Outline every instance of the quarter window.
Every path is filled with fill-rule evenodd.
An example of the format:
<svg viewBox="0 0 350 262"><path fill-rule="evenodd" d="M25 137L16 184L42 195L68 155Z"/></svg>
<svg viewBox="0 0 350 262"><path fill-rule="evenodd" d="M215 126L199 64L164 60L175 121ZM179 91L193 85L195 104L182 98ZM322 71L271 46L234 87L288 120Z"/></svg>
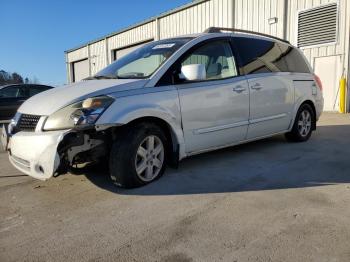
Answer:
<svg viewBox="0 0 350 262"><path fill-rule="evenodd" d="M214 41L206 44L200 47L187 56L182 61L181 66L193 64L204 64L206 71L206 80L217 80L237 76L237 72L235 62L231 48L229 42L221 41Z"/></svg>
<svg viewBox="0 0 350 262"><path fill-rule="evenodd" d="M310 70L308 65L305 60L305 59L299 50L288 45L283 44L279 44L281 51L283 54L283 59L285 60L289 70L289 72L306 73L310 73Z"/></svg>

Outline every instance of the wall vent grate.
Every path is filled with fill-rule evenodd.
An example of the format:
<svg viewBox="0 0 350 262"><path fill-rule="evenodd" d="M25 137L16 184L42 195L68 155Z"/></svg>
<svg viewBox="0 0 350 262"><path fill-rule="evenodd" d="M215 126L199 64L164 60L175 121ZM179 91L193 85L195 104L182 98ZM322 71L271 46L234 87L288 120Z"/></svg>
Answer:
<svg viewBox="0 0 350 262"><path fill-rule="evenodd" d="M337 41L337 35L338 13L338 7L337 3L334 3L326 5L306 10L299 12L298 17L298 32L297 36L298 42L298 47L304 47L327 44L336 43Z"/></svg>

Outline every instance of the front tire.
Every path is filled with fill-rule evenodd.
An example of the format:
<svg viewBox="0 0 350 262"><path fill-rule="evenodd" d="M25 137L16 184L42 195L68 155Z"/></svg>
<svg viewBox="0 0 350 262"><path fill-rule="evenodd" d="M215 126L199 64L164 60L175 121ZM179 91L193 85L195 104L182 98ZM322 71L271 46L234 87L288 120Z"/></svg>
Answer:
<svg viewBox="0 0 350 262"><path fill-rule="evenodd" d="M293 127L291 131L292 132L287 133L286 136L287 140L294 142L304 142L308 140L311 136L313 130L313 126L315 126L315 117L314 112L313 110L309 104L303 104L299 109L297 113Z"/></svg>
<svg viewBox="0 0 350 262"><path fill-rule="evenodd" d="M118 138L114 142L110 154L109 167L110 165L110 174L112 179L116 185L126 188L133 188L145 185L154 181L163 175L166 167L167 157L167 144L168 142L164 133L160 127L152 123L140 123L125 130L119 134Z"/></svg>

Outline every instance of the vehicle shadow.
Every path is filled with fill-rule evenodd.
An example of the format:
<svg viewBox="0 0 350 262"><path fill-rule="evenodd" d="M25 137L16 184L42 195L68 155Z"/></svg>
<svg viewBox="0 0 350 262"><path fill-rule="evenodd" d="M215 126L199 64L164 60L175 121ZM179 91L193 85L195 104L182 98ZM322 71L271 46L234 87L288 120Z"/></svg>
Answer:
<svg viewBox="0 0 350 262"><path fill-rule="evenodd" d="M282 135L254 142L188 158L181 162L178 169L168 169L163 177L149 185L140 188L128 190L119 188L113 185L106 171L100 166L85 168L74 173L78 175L83 175L98 187L115 193L127 195L167 195L200 194L282 189L321 186L343 183L350 183L350 125L338 125L334 126L320 126L307 143L288 143Z"/></svg>

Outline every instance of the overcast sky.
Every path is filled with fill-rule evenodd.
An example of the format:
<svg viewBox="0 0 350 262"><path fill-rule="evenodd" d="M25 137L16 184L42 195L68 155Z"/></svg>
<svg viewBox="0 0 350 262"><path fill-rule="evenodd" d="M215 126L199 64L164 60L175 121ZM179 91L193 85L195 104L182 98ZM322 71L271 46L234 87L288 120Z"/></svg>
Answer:
<svg viewBox="0 0 350 262"><path fill-rule="evenodd" d="M132 0L128 1L120 0L0 0L0 70L20 73L24 77L37 78L42 84L61 85L66 83L66 72L64 51L89 41L126 27L133 24L189 2L191 0Z"/></svg>

